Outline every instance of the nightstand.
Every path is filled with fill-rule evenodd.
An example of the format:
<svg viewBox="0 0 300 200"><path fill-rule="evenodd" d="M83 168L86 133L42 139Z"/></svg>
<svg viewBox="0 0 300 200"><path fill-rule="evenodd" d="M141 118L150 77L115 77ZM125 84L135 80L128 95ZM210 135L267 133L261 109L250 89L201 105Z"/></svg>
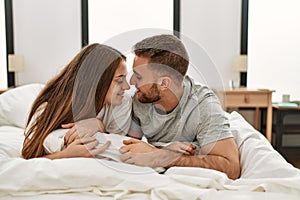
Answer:
<svg viewBox="0 0 300 200"><path fill-rule="evenodd" d="M233 89L225 90L224 93L224 103L225 103L224 107L225 109L230 108L255 108L255 123L254 127L258 130L259 130L259 120L260 108L267 108L266 137L267 138L269 142L271 142L272 132L272 92L275 92L271 90L254 90L243 88L236 88L238 89Z"/></svg>

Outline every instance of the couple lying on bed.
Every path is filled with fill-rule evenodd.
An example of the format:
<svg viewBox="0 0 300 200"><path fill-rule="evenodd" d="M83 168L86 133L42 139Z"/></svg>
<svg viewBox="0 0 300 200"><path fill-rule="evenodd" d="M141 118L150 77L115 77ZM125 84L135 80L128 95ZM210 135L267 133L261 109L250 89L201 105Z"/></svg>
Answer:
<svg viewBox="0 0 300 200"><path fill-rule="evenodd" d="M29 114L22 153L24 158L45 157L52 159L75 157L93 157L105 151L110 145L109 140L99 148L99 143L94 134L98 132L125 135L133 137L123 141L124 145L118 150L121 154L120 158L123 162L142 166L157 167L169 167L176 166L199 167L214 169L226 173L229 178L236 179L240 175L239 152L233 137L229 129L229 123L215 94L205 86L196 84L186 74L189 63L187 52L182 42L173 35L157 35L138 42L133 48L135 55L133 67L133 73L129 83L137 88L134 97L127 97L125 93L130 87L126 79L127 72L124 55L111 47L99 44L92 44L83 48L67 66L56 76L47 83L36 99ZM50 148L51 138L61 127L67 129L56 146ZM140 140L143 136L147 139L147 142Z"/></svg>

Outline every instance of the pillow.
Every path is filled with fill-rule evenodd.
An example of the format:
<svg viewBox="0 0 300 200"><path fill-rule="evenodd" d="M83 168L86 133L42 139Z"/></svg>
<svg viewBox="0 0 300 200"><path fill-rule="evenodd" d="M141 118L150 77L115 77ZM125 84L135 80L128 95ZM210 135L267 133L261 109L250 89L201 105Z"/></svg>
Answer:
<svg viewBox="0 0 300 200"><path fill-rule="evenodd" d="M256 130L238 113L234 111L228 116L230 123L230 128L233 134L237 144L240 152L241 172L241 178L281 178L296 177L300 175L300 171L287 162L272 146L268 141L261 133Z"/></svg>
<svg viewBox="0 0 300 200"><path fill-rule="evenodd" d="M21 157L21 153L23 145L24 137L24 129L19 128L11 126L0 126L0 159L3 158Z"/></svg>
<svg viewBox="0 0 300 200"><path fill-rule="evenodd" d="M0 126L6 125L17 126L15 127L25 128L26 121L33 102L43 87L45 85L36 83L37 84L29 84L17 87L10 90L0 95Z"/></svg>

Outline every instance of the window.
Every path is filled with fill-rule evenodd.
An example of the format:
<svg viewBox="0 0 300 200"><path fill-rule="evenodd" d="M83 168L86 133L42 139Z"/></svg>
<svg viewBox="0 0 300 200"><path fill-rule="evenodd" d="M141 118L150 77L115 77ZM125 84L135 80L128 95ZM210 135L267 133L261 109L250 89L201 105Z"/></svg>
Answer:
<svg viewBox="0 0 300 200"><path fill-rule="evenodd" d="M168 34L173 34L177 35L178 32L173 31L179 31L179 13L180 9L179 0L112 0L109 1L105 0L82 0L82 22L83 20L82 29L82 45L94 43L103 43L113 47L121 51L127 58L127 66L131 66L133 61L133 56L130 51L133 45L137 42L145 38L153 35L165 33Z"/></svg>
<svg viewBox="0 0 300 200"><path fill-rule="evenodd" d="M248 81L247 83L248 87L273 89L277 91L273 95L273 102L281 101L283 94L291 94L291 100L300 100L300 81L299 77L300 69L300 59L299 55L300 43L300 22L299 24L300 14L299 10L300 4L300 0L279 0L275 1L271 0L254 0L249 2L249 6L248 51Z"/></svg>
<svg viewBox="0 0 300 200"><path fill-rule="evenodd" d="M6 37L5 18L5 6L4 1L1 1L0 6L0 45L1 43L0 48L0 89L6 89L8 85L7 84L7 62L6 43Z"/></svg>
<svg viewBox="0 0 300 200"><path fill-rule="evenodd" d="M97 42L102 43L115 36L119 34L137 29L148 28L152 28L165 29L172 32L173 30L173 0L163 0L165 1L157 0L109 0L111 1L103 0L88 0L88 15L89 31L88 29L89 37L89 43Z"/></svg>

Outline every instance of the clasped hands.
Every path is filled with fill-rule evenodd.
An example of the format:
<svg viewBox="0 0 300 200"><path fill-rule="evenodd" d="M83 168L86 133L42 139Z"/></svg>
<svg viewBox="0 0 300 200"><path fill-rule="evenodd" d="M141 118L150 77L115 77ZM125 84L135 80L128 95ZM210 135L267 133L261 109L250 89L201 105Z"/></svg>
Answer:
<svg viewBox="0 0 300 200"><path fill-rule="evenodd" d="M61 151L65 152L64 153L64 157L93 157L98 154L102 153L110 146L111 142L109 141L104 144L101 148L95 148L100 142L94 137L93 137L96 132L105 132L105 128L101 120L94 118L90 118L88 119L82 120L74 123L64 124L63 123L62 128L69 129L64 138L65 149Z"/></svg>
<svg viewBox="0 0 300 200"><path fill-rule="evenodd" d="M157 148L143 141L136 139L123 140L125 146L121 147L119 151L121 152L120 160L126 163L131 164L142 166L146 166L154 168L159 167L167 167L165 168L171 167L174 162L182 155L194 155L196 147L190 143L184 142L174 142L164 147Z"/></svg>

